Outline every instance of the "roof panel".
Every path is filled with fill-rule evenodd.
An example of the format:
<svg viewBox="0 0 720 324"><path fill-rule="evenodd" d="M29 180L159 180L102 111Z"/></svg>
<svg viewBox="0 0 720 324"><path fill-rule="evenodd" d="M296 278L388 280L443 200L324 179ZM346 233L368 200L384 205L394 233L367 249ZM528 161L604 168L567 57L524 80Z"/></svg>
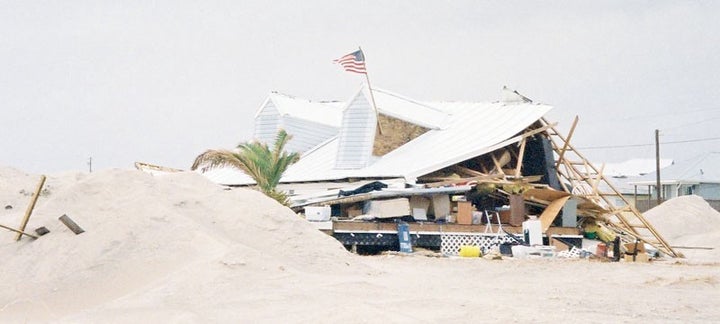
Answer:
<svg viewBox="0 0 720 324"><path fill-rule="evenodd" d="M342 112L342 102L316 102L279 93L274 92L270 94L270 99L274 102L276 107L281 115L288 115L309 120L331 126L337 127L341 124Z"/></svg>
<svg viewBox="0 0 720 324"><path fill-rule="evenodd" d="M338 151L339 138L335 137L304 153L299 162L289 168L282 179L282 183L331 180L350 178L376 178L403 177L410 181L420 176L486 153L508 144L507 140L512 138L539 119L552 108L546 105L528 103L520 104L450 102L420 103L385 91L378 91L376 99L381 102L384 108L379 107L382 113L406 120L414 118L418 125L428 125L434 128L382 157L373 157L367 167L356 169L336 169L335 164ZM227 184L247 184L249 178L240 171L230 169L221 173L217 170L211 179L217 182ZM239 172L242 176L232 175Z"/></svg>

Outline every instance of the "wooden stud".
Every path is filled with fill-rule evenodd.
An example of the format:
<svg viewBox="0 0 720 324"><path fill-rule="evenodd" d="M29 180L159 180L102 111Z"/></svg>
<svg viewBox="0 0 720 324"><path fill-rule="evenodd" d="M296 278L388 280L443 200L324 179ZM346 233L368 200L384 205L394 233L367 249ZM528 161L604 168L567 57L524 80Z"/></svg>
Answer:
<svg viewBox="0 0 720 324"><path fill-rule="evenodd" d="M30 237L34 239L37 239L38 237L34 235L18 230L4 225L0 224L0 228L2 228L18 233L19 236L25 235Z"/></svg>
<svg viewBox="0 0 720 324"><path fill-rule="evenodd" d="M558 162L555 167L559 166L561 160L562 161L563 160L565 152L568 149L570 140L574 132L574 130L579 120L579 116L576 116L571 127L567 137L564 141L565 142L562 149L561 149L559 153Z"/></svg>
<svg viewBox="0 0 720 324"><path fill-rule="evenodd" d="M524 155L526 143L527 138L523 138L521 142L521 143L518 154L516 170L515 171L515 176L516 178L521 176L521 171Z"/></svg>
<svg viewBox="0 0 720 324"><path fill-rule="evenodd" d="M46 180L46 175L41 175L40 181L33 195L30 203L22 220L19 230L22 233L18 233L15 239L16 241L20 240L26 227L36 203L38 199L43 186Z"/></svg>

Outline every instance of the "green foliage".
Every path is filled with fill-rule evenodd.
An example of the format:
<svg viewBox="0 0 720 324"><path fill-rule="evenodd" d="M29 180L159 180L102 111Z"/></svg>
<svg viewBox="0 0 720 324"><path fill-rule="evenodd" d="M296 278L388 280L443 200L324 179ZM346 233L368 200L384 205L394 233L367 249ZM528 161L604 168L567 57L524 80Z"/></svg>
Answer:
<svg viewBox="0 0 720 324"><path fill-rule="evenodd" d="M261 143L256 141L238 144L237 148L237 152L226 150L209 150L198 156L195 160L191 168L194 170L202 166L204 170L227 166L236 168L241 170L254 179L259 190L282 204L287 205L288 201L287 195L275 189L286 169L292 164L298 161L300 157L298 153L288 153L283 148L292 137L281 129L278 133L272 151L266 143Z"/></svg>

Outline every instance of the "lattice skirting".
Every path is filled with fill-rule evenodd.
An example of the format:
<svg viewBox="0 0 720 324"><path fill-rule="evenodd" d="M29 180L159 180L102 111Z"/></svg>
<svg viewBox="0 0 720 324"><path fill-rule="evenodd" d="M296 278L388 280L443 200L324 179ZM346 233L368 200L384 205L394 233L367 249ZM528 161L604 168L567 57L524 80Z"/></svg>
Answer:
<svg viewBox="0 0 720 324"><path fill-rule="evenodd" d="M505 234L498 235L494 234L441 234L441 254L449 256L459 256L460 246L478 246L485 254L492 246L498 246L499 244L516 242L513 238Z"/></svg>

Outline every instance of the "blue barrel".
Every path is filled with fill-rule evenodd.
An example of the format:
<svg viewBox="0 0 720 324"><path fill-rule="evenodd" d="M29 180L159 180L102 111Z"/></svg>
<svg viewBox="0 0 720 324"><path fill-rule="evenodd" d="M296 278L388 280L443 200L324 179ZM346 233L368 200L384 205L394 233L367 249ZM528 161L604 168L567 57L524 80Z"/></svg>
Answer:
<svg viewBox="0 0 720 324"><path fill-rule="evenodd" d="M409 229L409 224L403 222L398 224L397 229L398 233L397 235L399 240L400 252L407 253L412 253L412 246Z"/></svg>

